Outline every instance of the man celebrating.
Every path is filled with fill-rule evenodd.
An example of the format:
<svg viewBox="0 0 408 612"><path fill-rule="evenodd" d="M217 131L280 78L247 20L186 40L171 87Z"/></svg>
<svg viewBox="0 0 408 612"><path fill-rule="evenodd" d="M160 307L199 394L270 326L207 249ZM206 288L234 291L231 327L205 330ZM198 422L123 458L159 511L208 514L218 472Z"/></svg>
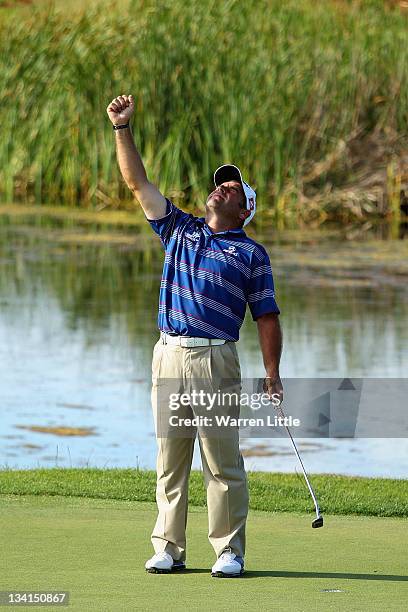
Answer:
<svg viewBox="0 0 408 612"><path fill-rule="evenodd" d="M156 392L164 379L175 381L179 393L192 392L193 380L205 380L210 389L219 390L225 380L242 380L236 346L247 303L257 325L266 373L264 388L269 394L283 394L279 365L282 348L282 336L278 316L280 312L275 300L272 272L268 255L262 246L247 236L243 229L252 219L256 210L256 193L242 178L240 170L232 164L221 166L214 174L215 188L207 198L204 218L198 218L179 209L148 180L143 163L135 146L129 123L134 111L133 95L120 95L106 107L115 132L118 163L124 180L142 207L147 219L160 238L166 252L160 290L158 323L161 335L154 348L152 368L152 401L158 447L156 496L159 514L151 538L155 553L144 565L149 573L168 573L185 568L188 486L196 429L192 428L189 436L161 436L158 425L163 414L163 408ZM245 530L248 509L248 491L243 459L239 449L238 427L232 427L226 436L207 435L198 426L198 434L207 494L209 538L218 559L212 568L212 577L236 577L244 574ZM183 415L192 417L197 413L193 403L183 407ZM222 413L223 408L217 405L217 412Z"/></svg>

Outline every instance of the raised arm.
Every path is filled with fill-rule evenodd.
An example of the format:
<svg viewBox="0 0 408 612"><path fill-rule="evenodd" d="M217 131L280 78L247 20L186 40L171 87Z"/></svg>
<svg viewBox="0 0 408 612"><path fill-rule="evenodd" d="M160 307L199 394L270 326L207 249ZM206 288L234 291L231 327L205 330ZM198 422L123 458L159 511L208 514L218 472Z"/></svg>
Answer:
<svg viewBox="0 0 408 612"><path fill-rule="evenodd" d="M166 200L155 185L148 180L144 166L140 156L136 148L130 126L126 128L115 130L116 148L118 162L122 176L131 191L142 207L145 214L148 219L158 219L164 217L166 213ZM123 125L128 123L134 113L134 99L133 95L122 95L114 98L107 108L107 113L113 125Z"/></svg>

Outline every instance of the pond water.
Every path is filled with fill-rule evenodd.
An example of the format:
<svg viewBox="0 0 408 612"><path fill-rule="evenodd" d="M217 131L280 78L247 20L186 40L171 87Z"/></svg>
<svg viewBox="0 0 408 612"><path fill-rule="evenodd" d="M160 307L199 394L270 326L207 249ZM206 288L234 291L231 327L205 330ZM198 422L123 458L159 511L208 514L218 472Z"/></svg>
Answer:
<svg viewBox="0 0 408 612"><path fill-rule="evenodd" d="M123 240L103 238L88 241L72 238L72 226L57 227L51 224L3 219L0 224L0 402L0 466L11 468L62 467L155 467L156 445L150 403L151 354L157 338L156 314L163 253L151 230L123 235ZM280 369L282 377L358 377L401 378L407 376L408 307L406 279L399 268L371 267L376 255L384 251L383 243L354 251L364 256L357 267L344 265L344 243L308 246L275 243L269 246L285 343ZM299 439L299 446L308 471L375 476L408 477L408 448L407 437L353 439ZM242 439L247 470L299 471L288 440L282 439ZM262 376L263 370L255 323L247 315L238 345L242 371L246 378ZM328 266L328 259L339 249L339 263ZM200 458L196 448L193 467L200 467Z"/></svg>

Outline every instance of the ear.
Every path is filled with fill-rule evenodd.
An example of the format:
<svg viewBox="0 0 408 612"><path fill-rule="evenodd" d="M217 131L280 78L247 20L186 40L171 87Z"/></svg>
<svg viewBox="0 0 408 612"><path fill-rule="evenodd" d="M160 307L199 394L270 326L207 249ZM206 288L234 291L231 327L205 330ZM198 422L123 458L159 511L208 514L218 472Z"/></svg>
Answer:
<svg viewBox="0 0 408 612"><path fill-rule="evenodd" d="M250 211L246 209L240 211L239 216L240 220L243 221L251 214L251 211Z"/></svg>

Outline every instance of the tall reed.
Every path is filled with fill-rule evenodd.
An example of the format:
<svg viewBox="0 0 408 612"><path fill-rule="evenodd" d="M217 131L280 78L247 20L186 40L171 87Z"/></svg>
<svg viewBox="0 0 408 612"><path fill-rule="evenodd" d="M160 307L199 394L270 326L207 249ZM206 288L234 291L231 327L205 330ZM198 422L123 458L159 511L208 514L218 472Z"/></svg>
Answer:
<svg viewBox="0 0 408 612"><path fill-rule="evenodd" d="M21 200L78 205L119 200L130 196L118 172L112 129L105 110L111 99L120 93L134 93L137 105L132 131L151 178L167 195L179 197L185 206L202 206L214 169L223 162L235 162L258 190L260 215L267 219L274 201L283 214L297 214L296 197L278 200L289 181L295 187L308 170L355 130L391 129L401 133L406 129L408 102L408 18L398 11L385 9L382 0L339 2L320 0L259 0L248 2L236 0L130 0L125 6L102 2L74 17L39 7L21 21L4 19L0 26L1 121L0 156L0 197L2 201Z"/></svg>

